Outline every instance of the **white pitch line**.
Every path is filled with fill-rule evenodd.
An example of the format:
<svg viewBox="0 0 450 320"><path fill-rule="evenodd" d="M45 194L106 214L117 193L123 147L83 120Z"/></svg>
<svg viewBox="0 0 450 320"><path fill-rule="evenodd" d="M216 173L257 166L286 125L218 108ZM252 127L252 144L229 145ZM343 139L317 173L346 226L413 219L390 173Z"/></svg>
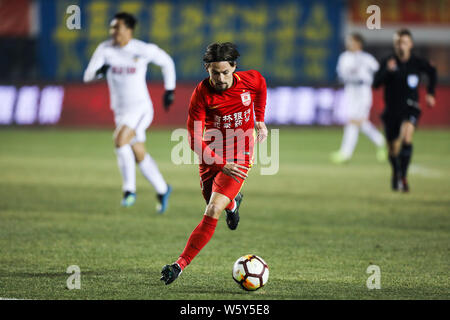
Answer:
<svg viewBox="0 0 450 320"><path fill-rule="evenodd" d="M428 168L424 166L415 164L412 164L410 167L409 171L411 174L420 175L424 177L433 178L437 178L442 177L442 172L438 170Z"/></svg>

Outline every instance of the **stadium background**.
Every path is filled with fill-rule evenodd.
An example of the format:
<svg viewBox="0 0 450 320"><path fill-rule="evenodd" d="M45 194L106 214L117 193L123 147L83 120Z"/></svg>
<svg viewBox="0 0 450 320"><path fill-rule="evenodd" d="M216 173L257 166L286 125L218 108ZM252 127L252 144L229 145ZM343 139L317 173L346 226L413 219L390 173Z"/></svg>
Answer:
<svg viewBox="0 0 450 320"><path fill-rule="evenodd" d="M0 2L0 44L2 48L0 60L0 124L88 127L113 127L106 84L102 82L86 85L81 82L83 72L96 46L108 37L108 23L116 11L127 11L136 15L139 21L135 34L136 38L156 43L174 58L177 71L176 101L170 113L162 113L161 98L163 92L160 70L154 66L149 66L148 83L156 111L153 126L184 126L189 98L197 82L207 76L200 60L205 47L213 41L232 41L238 44L241 54L239 69L258 69L267 79L269 92L266 123L276 125L322 125L343 124L346 119L346 107L342 100L342 91L336 77L335 68L338 56L343 49L344 35L351 31L360 31L367 40L367 50L380 59L391 51L392 33L401 26L410 28L415 38L415 51L428 57L438 68L437 107L431 112L425 109L420 126L448 126L450 122L450 47L449 18L450 0L359 1L355 0L343 1L226 1L156 1L146 0L124 1L84 1L18 0ZM369 30L366 26L367 6L378 3L381 8L382 30ZM81 9L81 30L69 30L66 26L67 6L77 4ZM383 108L382 91L374 91L374 105L371 117L376 124L380 124L379 116Z"/></svg>

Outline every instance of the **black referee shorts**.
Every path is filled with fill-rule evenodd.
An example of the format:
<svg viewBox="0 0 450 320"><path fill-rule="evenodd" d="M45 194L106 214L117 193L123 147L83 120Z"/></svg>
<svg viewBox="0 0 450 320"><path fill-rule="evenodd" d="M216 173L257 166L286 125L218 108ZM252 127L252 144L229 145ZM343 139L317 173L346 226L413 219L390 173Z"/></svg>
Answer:
<svg viewBox="0 0 450 320"><path fill-rule="evenodd" d="M409 107L400 113L384 112L381 117L384 125L386 140L389 141L394 141L399 137L400 133L401 126L403 122L407 121L411 122L416 127L420 117L421 113L420 109Z"/></svg>

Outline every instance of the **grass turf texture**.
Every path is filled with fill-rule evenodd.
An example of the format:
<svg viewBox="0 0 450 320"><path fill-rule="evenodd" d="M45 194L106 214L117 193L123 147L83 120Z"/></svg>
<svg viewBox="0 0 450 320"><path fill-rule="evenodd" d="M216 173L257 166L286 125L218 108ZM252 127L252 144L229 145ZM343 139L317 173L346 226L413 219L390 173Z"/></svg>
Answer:
<svg viewBox="0 0 450 320"><path fill-rule="evenodd" d="M329 153L339 148L342 133L340 129L306 129L284 128L280 130L280 171L274 176L260 176L258 164L252 171L243 189L245 196L241 209L241 223L236 231L227 230L224 213L212 239L176 282L166 287L159 279L162 266L175 260L184 248L187 238L200 220L205 206L200 190L197 165L174 166L170 160L171 149L176 143L170 141L170 130L150 130L146 145L167 180L174 188L168 212L162 216L155 212L156 199L153 189L137 170L137 204L130 208L120 208L121 182L112 145L111 131L88 131L20 129L0 129L0 297L36 299L450 299L449 267L450 263L450 131L431 131L421 130L416 133L410 179L412 192L408 195L390 191L390 166L376 162L375 149L365 137L361 137L352 162L341 167L329 163ZM236 259L249 252L264 257L270 268L269 282L264 288L252 293L241 290L231 278L231 269ZM381 290L368 290L366 268L373 263L381 268ZM68 290L66 268L77 264L81 269L81 290Z"/></svg>

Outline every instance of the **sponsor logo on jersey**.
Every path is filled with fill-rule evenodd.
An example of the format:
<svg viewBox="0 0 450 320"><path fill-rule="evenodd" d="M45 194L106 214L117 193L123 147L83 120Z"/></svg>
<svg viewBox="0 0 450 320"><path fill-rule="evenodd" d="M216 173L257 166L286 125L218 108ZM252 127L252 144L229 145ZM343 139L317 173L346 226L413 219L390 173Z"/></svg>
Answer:
<svg viewBox="0 0 450 320"><path fill-rule="evenodd" d="M136 67L118 67L114 66L110 68L113 74L132 74L136 73Z"/></svg>

